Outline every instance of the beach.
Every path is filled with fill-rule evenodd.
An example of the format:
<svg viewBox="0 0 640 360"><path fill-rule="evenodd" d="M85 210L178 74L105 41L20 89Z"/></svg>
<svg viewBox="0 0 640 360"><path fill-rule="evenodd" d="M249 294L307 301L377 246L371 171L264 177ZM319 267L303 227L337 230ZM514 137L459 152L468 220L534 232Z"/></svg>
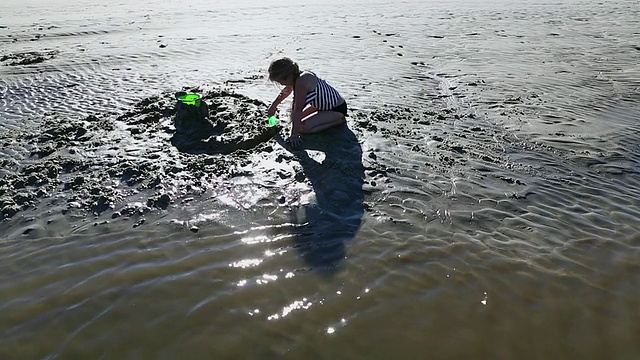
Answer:
<svg viewBox="0 0 640 360"><path fill-rule="evenodd" d="M640 101L640 7L635 1L563 1L401 2L362 0L351 2L255 1L180 3L29 0L21 4L0 4L0 143L0 359L63 358L432 359L636 359L640 354ZM290 98L279 107L277 127L267 126L266 111L281 88L267 79L269 62L286 55L339 90L349 106L347 123L317 134L303 135L300 149L288 146ZM185 138L176 122L178 91L202 94L211 125L206 134L195 131Z"/></svg>

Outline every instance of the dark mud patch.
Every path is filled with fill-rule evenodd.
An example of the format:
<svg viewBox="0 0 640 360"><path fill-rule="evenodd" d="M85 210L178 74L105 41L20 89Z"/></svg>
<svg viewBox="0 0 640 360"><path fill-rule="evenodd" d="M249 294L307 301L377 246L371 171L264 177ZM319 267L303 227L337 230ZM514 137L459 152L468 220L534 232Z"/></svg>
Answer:
<svg viewBox="0 0 640 360"><path fill-rule="evenodd" d="M58 51L50 51L46 52L24 52L0 56L0 63L6 66L16 66L31 65L41 63L45 61L53 59L58 53Z"/></svg>
<svg viewBox="0 0 640 360"><path fill-rule="evenodd" d="M203 193L217 179L227 179L243 175L251 175L250 165L254 154L274 152L273 146L266 143L280 130L264 126L266 104L231 92L213 91L202 94L207 103L212 132L196 135L177 131L175 126L176 100L171 92L141 100L130 112L117 117L90 116L83 118L52 116L43 119L34 125L17 130L10 130L0 135L2 172L0 179L0 209L2 218L10 218L24 210L42 205L65 213L80 212L98 215L111 211L114 217L144 213L154 209L167 209L177 198ZM124 201L136 196L137 202Z"/></svg>
<svg viewBox="0 0 640 360"><path fill-rule="evenodd" d="M189 206L213 208L232 203L240 211L262 207L267 214L279 208L298 209L290 222L304 224L296 238L311 267L333 268L343 256L344 242L353 236L365 211L373 211L397 179L420 178L449 179L462 173L474 172L484 178L485 170L514 179L523 179L521 183L501 182L517 193L527 183L526 176L515 176L508 153L518 144L507 133L477 118L472 111L444 107L422 110L386 106L370 112L352 110L348 125L313 135L304 135L302 149L290 149L280 138L286 135L280 127L268 127L266 123L266 104L233 92L218 90L181 89L202 94L203 106L192 110L200 116L192 122L188 116L179 121L179 107L173 91L145 98L119 116L111 115L76 118L65 116L49 116L32 125L0 134L2 171L0 175L0 207L2 219L11 219L49 212L82 218L97 216L109 221L130 220L135 227L150 226L148 213L163 214ZM333 249L330 254L318 249L313 239L326 238L326 249ZM313 204L305 204L299 199L312 192L315 198ZM310 155L309 151L323 153L323 161ZM345 226L332 229L337 221Z"/></svg>
<svg viewBox="0 0 640 360"><path fill-rule="evenodd" d="M352 132L349 126L340 126L320 134L303 135L303 146L292 150L281 138L287 134L281 127L267 127L265 103L228 91L200 91L196 89L182 89L201 94L206 107L206 121L197 120L196 131L187 122L177 123L178 105L173 91L143 99L122 115L93 115L84 118L54 115L25 122L25 126L0 133L0 164L0 215L4 221L1 227L15 235L24 235L37 218L46 232L50 222L63 218L73 224L94 220L96 231L107 228L101 225L118 222L119 226L139 228L153 226L154 219L180 217L196 208L212 213L249 214L281 214L279 219L258 216L259 222L280 221L299 224L299 232L295 233L296 246L312 268L334 269L344 257L344 245L357 231L364 211L373 207L367 198L385 183L386 174L396 171L370 162L364 165L360 144L368 132ZM189 229L201 222L189 216ZM55 231L60 234L73 230L69 228ZM324 160L317 158L323 152ZM28 234L37 237L37 231Z"/></svg>
<svg viewBox="0 0 640 360"><path fill-rule="evenodd" d="M235 93L214 91L203 95L200 107L188 106L178 104L173 95L168 93L146 99L136 105L135 109L117 118L129 126L129 130L134 136L149 132L163 131L172 134L171 142L179 151L192 154L229 154L242 150L249 151L270 140L280 129L279 127L267 127L265 117L265 104ZM160 119L173 117L173 128L169 128Z"/></svg>

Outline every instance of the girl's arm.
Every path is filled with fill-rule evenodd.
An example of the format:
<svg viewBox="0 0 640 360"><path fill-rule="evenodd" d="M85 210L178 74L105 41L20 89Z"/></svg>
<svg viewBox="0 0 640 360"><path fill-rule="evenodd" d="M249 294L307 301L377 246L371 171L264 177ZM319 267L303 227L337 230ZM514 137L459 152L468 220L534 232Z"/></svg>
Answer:
<svg viewBox="0 0 640 360"><path fill-rule="evenodd" d="M295 87L293 105L293 109L291 115L292 126L291 133L291 137L296 137L299 133L303 117L303 112L305 105L305 100L309 83L309 79L306 77L300 77L296 82Z"/></svg>
<svg viewBox="0 0 640 360"><path fill-rule="evenodd" d="M273 109L275 114L275 110L279 104L283 101L290 95L293 90L292 86L287 86L282 90L273 102L270 107L270 110Z"/></svg>

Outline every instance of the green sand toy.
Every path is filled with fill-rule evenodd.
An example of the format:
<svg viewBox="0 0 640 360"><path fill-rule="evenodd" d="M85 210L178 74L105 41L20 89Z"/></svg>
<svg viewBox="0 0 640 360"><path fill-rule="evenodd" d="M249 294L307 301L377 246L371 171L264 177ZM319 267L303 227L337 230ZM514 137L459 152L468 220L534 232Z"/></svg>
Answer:
<svg viewBox="0 0 640 360"><path fill-rule="evenodd" d="M198 108L201 104L201 96L197 94L191 93L187 93L185 94L181 94L177 96L177 99L181 101L183 104L188 105L194 105Z"/></svg>
<svg viewBox="0 0 640 360"><path fill-rule="evenodd" d="M276 126L277 124L277 119L275 115L273 115L268 118L268 122L269 126Z"/></svg>

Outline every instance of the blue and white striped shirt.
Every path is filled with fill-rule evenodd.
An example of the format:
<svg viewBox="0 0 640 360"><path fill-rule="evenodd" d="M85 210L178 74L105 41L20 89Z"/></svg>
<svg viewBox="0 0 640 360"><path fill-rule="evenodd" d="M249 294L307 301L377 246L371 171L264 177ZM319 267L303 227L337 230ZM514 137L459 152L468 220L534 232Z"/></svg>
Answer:
<svg viewBox="0 0 640 360"><path fill-rule="evenodd" d="M316 88L308 92L305 99L305 105L309 105L313 106L319 110L331 110L343 102L343 99L336 89L334 88L325 81L312 72L309 72L317 78L317 84Z"/></svg>

